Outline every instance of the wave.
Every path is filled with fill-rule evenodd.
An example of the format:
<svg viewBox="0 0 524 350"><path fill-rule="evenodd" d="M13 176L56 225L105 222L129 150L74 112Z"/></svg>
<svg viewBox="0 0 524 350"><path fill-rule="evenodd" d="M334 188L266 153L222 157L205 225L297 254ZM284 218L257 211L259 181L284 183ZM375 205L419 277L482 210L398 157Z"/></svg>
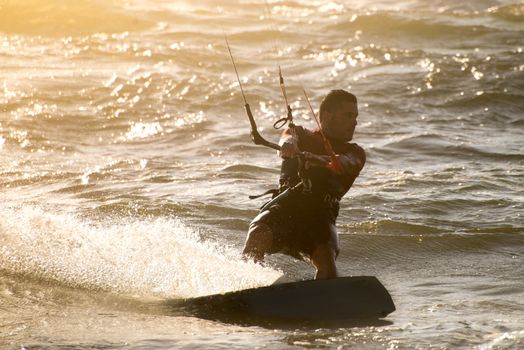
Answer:
<svg viewBox="0 0 524 350"><path fill-rule="evenodd" d="M487 12L496 18L504 20L521 24L524 23L524 4L511 4L509 5L496 6L488 9Z"/></svg>
<svg viewBox="0 0 524 350"><path fill-rule="evenodd" d="M476 254L490 253L503 255L513 259L519 258L522 254L522 247L524 247L524 227L501 227L470 230L464 230L463 232L447 231L426 225L412 224L391 220L380 220L346 227L347 233L341 232L341 245L345 259L373 258L381 261L418 259L422 256L428 259L437 256L461 253Z"/></svg>
<svg viewBox="0 0 524 350"><path fill-rule="evenodd" d="M471 39L482 36L494 29L473 24L469 25L467 23L445 16L428 13L407 13L378 11L380 12L363 13L363 14L348 12L337 24L330 24L325 27L329 30L355 32L360 30L364 34L371 35L383 38L401 38L406 41L406 38L432 40L430 39L446 40L446 38L458 38L466 36Z"/></svg>
<svg viewBox="0 0 524 350"><path fill-rule="evenodd" d="M524 161L524 155L519 153L509 153L497 152L496 149L490 149L486 146L478 145L469 145L458 143L438 134L425 133L423 134L411 135L387 144L380 149L375 148L374 151L380 153L389 153L395 150L399 150L411 153L416 150L418 155L423 154L435 156L450 157L457 159L463 158L468 159L481 159L494 160L498 162L503 161Z"/></svg>
<svg viewBox="0 0 524 350"><path fill-rule="evenodd" d="M0 212L0 269L8 273L53 281L68 286L136 295L168 297L190 297L270 284L281 276L280 272L251 263L241 261L235 249L202 240L198 231L186 225L177 218L157 218L145 221L124 219L105 224L96 224L84 221L70 214L55 214L40 208L11 208L1 207Z"/></svg>
<svg viewBox="0 0 524 350"><path fill-rule="evenodd" d="M391 220L379 220L377 221L368 221L346 226L344 230L348 230L353 234L361 234L384 235L419 235L438 234L448 232L440 228L419 224L415 224Z"/></svg>
<svg viewBox="0 0 524 350"><path fill-rule="evenodd" d="M18 1L3 1L0 5L0 32L29 35L46 36L66 36L83 35L104 32L119 32L140 30L148 27L152 24L140 17L123 13L117 6L119 1L112 1L82 0L65 2L60 0L20 0Z"/></svg>
<svg viewBox="0 0 524 350"><path fill-rule="evenodd" d="M365 235L410 236L441 236L469 234L492 236L490 234L510 235L524 234L524 227L514 226L489 227L469 229L464 229L461 233L440 227L433 226L416 223L405 222L388 219L383 220L367 221L345 226L345 230L352 234Z"/></svg>

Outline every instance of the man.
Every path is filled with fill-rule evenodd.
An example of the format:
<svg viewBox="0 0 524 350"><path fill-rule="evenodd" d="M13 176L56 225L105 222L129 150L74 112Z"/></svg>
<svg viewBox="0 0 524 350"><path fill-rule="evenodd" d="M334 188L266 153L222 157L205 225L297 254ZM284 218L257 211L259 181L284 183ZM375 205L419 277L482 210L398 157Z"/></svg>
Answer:
<svg viewBox="0 0 524 350"><path fill-rule="evenodd" d="M280 155L283 159L280 182L282 191L291 188L290 194L263 209L251 223L243 252L243 257L262 261L265 255L281 252L310 262L316 269L315 279L334 278L338 276L335 260L339 252L338 236L335 225L338 214L340 200L349 189L365 164L366 158L364 150L355 143L350 143L357 123L358 110L356 96L344 90L333 90L325 97L320 106L319 117L322 130L336 155L329 155L320 130L310 130L296 126L285 130L280 140Z"/></svg>

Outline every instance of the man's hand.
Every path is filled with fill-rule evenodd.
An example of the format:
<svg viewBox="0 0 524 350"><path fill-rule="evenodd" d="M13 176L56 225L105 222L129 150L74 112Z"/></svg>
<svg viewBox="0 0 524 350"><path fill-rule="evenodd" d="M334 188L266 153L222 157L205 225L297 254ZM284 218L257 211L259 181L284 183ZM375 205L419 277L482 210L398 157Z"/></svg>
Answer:
<svg viewBox="0 0 524 350"><path fill-rule="evenodd" d="M290 138L280 143L280 147L279 156L283 158L294 158L300 154L301 152L296 144L292 138Z"/></svg>

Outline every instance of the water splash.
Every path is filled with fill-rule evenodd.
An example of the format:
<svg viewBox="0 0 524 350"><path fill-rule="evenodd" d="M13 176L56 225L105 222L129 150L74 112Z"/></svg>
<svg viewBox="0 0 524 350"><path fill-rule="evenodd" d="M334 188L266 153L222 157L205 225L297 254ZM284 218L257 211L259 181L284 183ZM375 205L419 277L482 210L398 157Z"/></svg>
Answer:
<svg viewBox="0 0 524 350"><path fill-rule="evenodd" d="M0 266L2 270L55 281L69 286L145 296L174 297L192 297L270 284L280 277L280 272L254 264L241 261L235 249L199 239L198 232L177 219L159 218L144 221L132 220L95 225L84 221L70 214L53 214L38 208L1 208L0 213Z"/></svg>

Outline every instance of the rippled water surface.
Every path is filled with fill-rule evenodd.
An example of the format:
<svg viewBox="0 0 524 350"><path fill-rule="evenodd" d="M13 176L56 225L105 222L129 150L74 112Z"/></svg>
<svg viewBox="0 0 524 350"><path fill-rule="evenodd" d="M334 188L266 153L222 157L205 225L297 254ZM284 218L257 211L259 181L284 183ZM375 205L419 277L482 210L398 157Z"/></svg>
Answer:
<svg viewBox="0 0 524 350"><path fill-rule="evenodd" d="M447 348L520 349L524 340L523 304L524 204L524 3L513 0L449 1L402 0L398 1L187 1L141 0L117 1L0 0L0 346L7 348L319 348ZM330 89L345 88L358 95L360 114L354 141L366 149L369 162L342 203L338 224L342 250L337 263L343 275L376 275L391 293L398 309L382 325L347 328L268 328L232 325L173 314L160 306L165 299L196 296L271 284L283 275L292 280L312 278L313 270L306 264L281 255L271 256L264 267L239 260L248 225L263 201L246 198L276 186L279 162L275 152L251 143L244 105L223 37L228 37L247 99L266 138L277 141L280 132L271 125L286 113L278 82L278 65L282 69L296 124L314 127L301 91L306 88L315 108Z"/></svg>

